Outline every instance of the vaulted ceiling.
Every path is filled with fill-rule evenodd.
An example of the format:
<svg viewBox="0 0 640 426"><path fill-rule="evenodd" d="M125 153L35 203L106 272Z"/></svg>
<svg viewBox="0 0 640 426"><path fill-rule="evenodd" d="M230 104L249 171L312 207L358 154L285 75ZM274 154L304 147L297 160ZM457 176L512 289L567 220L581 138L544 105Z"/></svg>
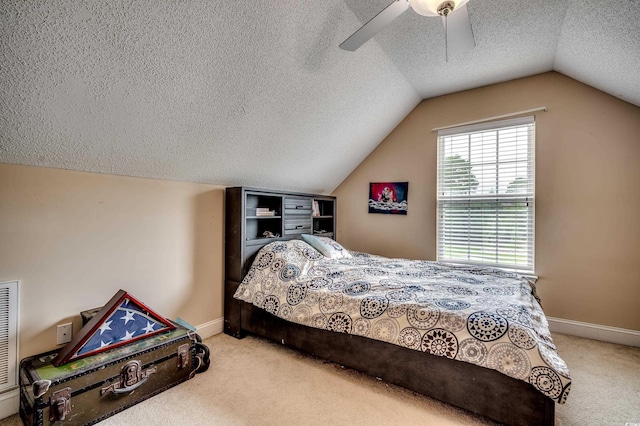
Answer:
<svg viewBox="0 0 640 426"><path fill-rule="evenodd" d="M0 162L226 185L246 185L316 192L331 192L389 133L422 99L555 70L640 107L640 0L620 0L614 5L603 0L470 0L468 8L477 48L446 61L443 26L439 18L426 18L408 10L355 52L342 51L337 45L389 4L390 0L336 0L300 2L285 0L236 2L201 0L166 2L135 0L3 0L0 4Z"/></svg>

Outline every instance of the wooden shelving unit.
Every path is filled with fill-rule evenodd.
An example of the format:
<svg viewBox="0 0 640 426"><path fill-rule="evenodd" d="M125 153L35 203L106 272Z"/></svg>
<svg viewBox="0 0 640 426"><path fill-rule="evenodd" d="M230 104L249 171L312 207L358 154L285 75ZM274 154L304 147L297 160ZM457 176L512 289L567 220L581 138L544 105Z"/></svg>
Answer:
<svg viewBox="0 0 640 426"><path fill-rule="evenodd" d="M238 318L232 312L240 307L239 302L233 298L233 293L246 274L257 252L265 245L273 241L295 239L304 234L313 234L336 239L336 197L313 194L273 191L257 188L233 187L226 189L225 246L225 273L226 285L224 309L226 318ZM235 335L239 332L240 326L225 320L225 333Z"/></svg>

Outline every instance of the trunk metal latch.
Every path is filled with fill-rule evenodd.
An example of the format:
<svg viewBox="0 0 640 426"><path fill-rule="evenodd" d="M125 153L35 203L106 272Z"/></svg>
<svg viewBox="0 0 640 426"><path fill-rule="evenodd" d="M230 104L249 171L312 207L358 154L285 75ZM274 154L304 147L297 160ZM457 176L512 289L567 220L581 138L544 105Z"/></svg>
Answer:
<svg viewBox="0 0 640 426"><path fill-rule="evenodd" d="M121 370L120 377L120 381L114 383L106 387L101 389L100 394L102 396L109 393L120 394L128 393L133 391L145 383L150 375L157 372L157 367L152 367L142 372L141 362L137 360L133 360L124 365Z"/></svg>
<svg viewBox="0 0 640 426"><path fill-rule="evenodd" d="M185 343L185 344L180 345L177 350L177 364L178 368L184 368L189 366L189 357L190 349L191 345L189 343Z"/></svg>
<svg viewBox="0 0 640 426"><path fill-rule="evenodd" d="M50 416L49 420L52 422L57 421L61 421L65 420L66 415L71 412L71 387L66 387L68 388L61 389L53 393L50 397Z"/></svg>

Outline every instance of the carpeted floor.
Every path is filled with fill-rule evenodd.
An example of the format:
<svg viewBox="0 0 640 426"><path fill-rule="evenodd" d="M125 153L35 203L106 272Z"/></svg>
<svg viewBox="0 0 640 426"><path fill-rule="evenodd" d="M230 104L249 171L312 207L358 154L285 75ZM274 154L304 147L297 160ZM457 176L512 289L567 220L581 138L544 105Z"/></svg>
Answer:
<svg viewBox="0 0 640 426"><path fill-rule="evenodd" d="M429 425L493 425L487 419L364 375L251 336L239 341L222 333L205 340L212 352L212 362L209 370L182 384L101 422L100 426L143 425ZM572 390L566 405L556 405L556 425L611 425L640 424L640 349L594 341L555 333L554 339L572 374ZM21 425L19 417L15 415L0 421L0 426Z"/></svg>

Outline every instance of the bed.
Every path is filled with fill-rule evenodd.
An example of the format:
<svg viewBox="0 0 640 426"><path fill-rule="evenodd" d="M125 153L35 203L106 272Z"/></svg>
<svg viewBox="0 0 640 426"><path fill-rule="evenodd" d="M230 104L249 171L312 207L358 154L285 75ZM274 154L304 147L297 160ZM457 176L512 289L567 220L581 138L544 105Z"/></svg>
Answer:
<svg viewBox="0 0 640 426"><path fill-rule="evenodd" d="M388 258L346 250L332 239L304 236L306 241L297 239L267 243L256 254L242 282L226 281L225 330L235 330L232 334L238 337L251 333L315 355L501 422L514 425L554 424L555 403L564 403L571 388L569 369L557 353L532 283L518 275L491 268L449 265L435 262Z"/></svg>

